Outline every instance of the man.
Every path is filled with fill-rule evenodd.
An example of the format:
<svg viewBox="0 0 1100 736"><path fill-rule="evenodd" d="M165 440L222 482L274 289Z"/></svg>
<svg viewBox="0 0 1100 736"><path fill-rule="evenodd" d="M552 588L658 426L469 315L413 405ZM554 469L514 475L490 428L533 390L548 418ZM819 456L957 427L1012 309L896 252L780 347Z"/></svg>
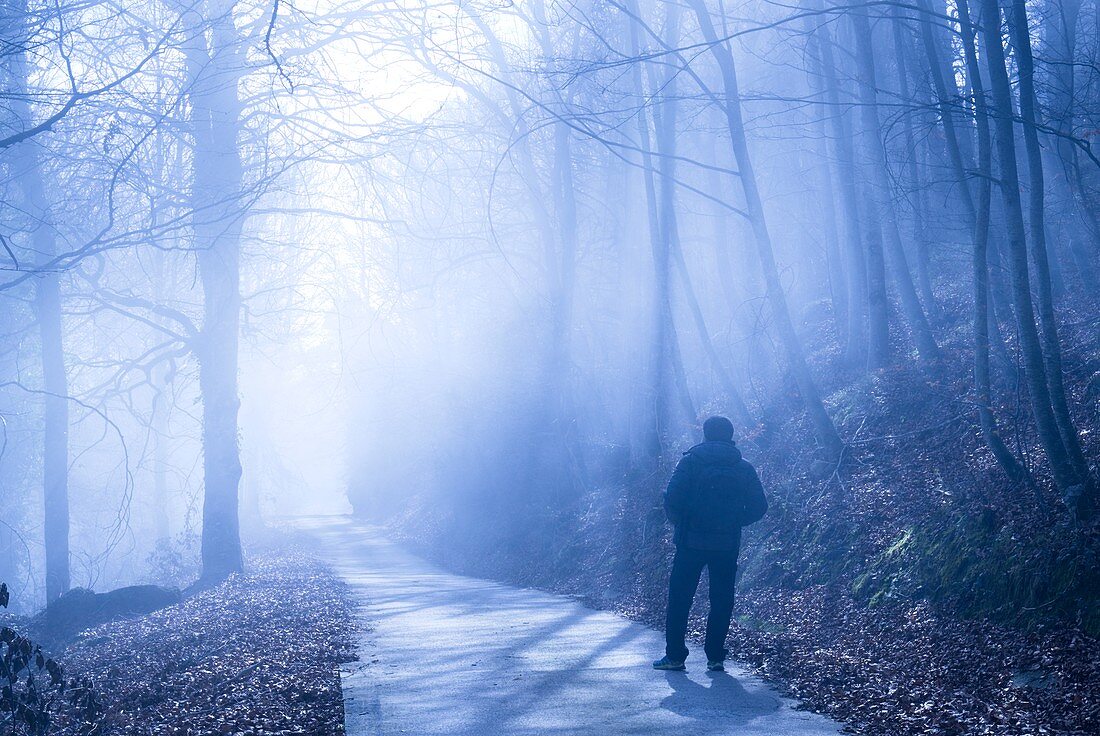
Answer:
<svg viewBox="0 0 1100 736"><path fill-rule="evenodd" d="M735 580L742 527L759 521L767 512L767 504L757 472L742 456L733 439L733 425L726 417L711 417L703 424L704 442L685 452L674 472L664 496L665 511L674 528L675 555L670 576L666 626L666 655L652 664L655 669L683 671L688 653L685 640L688 617L703 568L708 570L710 601L705 643L708 671L724 672L725 646L733 609Z"/></svg>

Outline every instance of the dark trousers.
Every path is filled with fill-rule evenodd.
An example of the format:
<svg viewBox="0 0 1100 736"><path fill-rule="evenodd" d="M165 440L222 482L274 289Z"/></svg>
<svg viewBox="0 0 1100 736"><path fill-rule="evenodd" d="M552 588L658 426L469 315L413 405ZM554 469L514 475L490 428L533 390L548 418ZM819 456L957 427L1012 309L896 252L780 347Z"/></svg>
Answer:
<svg viewBox="0 0 1100 736"><path fill-rule="evenodd" d="M673 562L669 585L669 596L666 619L666 655L671 659L682 661L687 658L688 652L685 641L688 618L703 568L708 569L710 607L707 622L705 645L705 652L709 661L723 661L726 655L725 640L730 628L734 600L737 551L712 551L678 547Z"/></svg>

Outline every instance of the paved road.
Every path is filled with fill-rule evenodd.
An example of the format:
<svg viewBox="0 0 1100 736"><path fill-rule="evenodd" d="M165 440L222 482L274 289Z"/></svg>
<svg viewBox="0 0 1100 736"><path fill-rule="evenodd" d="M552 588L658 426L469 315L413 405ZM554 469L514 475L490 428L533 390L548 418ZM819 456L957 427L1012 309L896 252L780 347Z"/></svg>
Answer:
<svg viewBox="0 0 1100 736"><path fill-rule="evenodd" d="M815 736L838 733L838 726L822 717L798 711L758 679L735 667L725 674L706 673L701 653L692 655L687 673L661 673L648 666L664 649L659 632L609 613L596 611L564 597L451 574L383 539L375 530L343 517L320 517L299 522L320 540L319 551L350 585L359 605L359 660L342 674L348 735L430 734L493 736L540 734L711 734Z"/></svg>

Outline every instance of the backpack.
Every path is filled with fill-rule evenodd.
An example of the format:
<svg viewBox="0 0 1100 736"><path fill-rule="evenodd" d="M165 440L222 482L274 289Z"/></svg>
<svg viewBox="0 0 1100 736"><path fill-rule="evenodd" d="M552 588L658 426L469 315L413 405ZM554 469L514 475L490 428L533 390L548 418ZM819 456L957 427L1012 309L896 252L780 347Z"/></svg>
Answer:
<svg viewBox="0 0 1100 736"><path fill-rule="evenodd" d="M687 517L688 526L693 532L724 535L739 532L745 515L745 502L742 475L738 465L708 464L700 467L697 471L696 480L689 506Z"/></svg>

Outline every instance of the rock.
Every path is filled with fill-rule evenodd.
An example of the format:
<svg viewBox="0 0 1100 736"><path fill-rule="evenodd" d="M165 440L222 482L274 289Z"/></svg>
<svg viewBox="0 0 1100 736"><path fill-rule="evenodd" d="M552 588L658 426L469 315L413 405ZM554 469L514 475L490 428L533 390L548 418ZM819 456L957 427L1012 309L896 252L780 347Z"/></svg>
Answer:
<svg viewBox="0 0 1100 736"><path fill-rule="evenodd" d="M152 585L134 585L103 593L97 593L85 588L72 589L48 605L40 617L44 617L45 628L52 638L69 638L83 630L117 619L143 615L179 603L182 599L179 589Z"/></svg>

